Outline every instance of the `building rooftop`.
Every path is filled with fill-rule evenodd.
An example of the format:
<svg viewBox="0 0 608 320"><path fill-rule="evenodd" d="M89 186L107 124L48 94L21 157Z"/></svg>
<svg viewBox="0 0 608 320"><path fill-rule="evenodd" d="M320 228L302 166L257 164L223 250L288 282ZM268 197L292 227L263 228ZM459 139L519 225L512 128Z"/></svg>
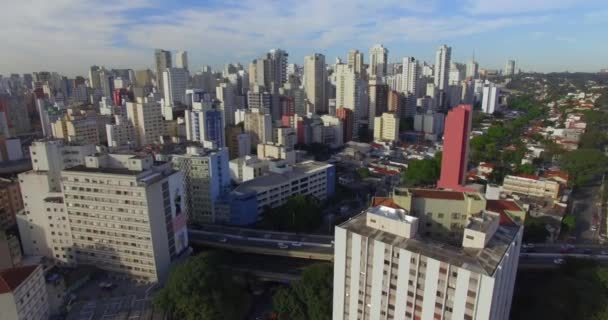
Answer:
<svg viewBox="0 0 608 320"><path fill-rule="evenodd" d="M465 198L463 192L451 191L440 190L426 189L409 189L413 196L415 197L430 198L434 199L455 200L464 200Z"/></svg>
<svg viewBox="0 0 608 320"><path fill-rule="evenodd" d="M298 178L310 173L328 168L334 165L323 162L311 161L307 161L295 164L292 170L284 173L272 173L244 182L234 189L234 192L242 194L253 192L261 192L266 191L269 187L294 179Z"/></svg>
<svg viewBox="0 0 608 320"><path fill-rule="evenodd" d="M37 265L33 265L31 266L17 267L6 269L0 270L0 294L12 292L24 281L37 269Z"/></svg>
<svg viewBox="0 0 608 320"><path fill-rule="evenodd" d="M393 220L401 222L410 222L417 218L410 216L406 215L406 211L403 209L398 209L385 206L376 206L368 209L367 212L369 214L375 215L387 218Z"/></svg>
<svg viewBox="0 0 608 320"><path fill-rule="evenodd" d="M338 226L350 231L388 244L397 247L454 265L478 273L492 276L510 244L515 239L520 227L514 224L501 224L490 240L483 249L465 248L437 239L419 235L413 238L406 238L384 231L367 226L366 221L366 216L367 210Z"/></svg>

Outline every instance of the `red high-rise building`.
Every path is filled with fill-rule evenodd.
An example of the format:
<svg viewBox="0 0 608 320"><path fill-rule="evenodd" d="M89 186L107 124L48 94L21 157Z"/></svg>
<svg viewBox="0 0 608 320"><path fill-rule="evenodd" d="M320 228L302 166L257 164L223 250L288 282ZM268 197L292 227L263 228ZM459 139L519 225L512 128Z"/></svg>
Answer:
<svg viewBox="0 0 608 320"><path fill-rule="evenodd" d="M353 134L354 120L353 111L350 109L342 107L341 107L336 110L336 116L343 121L344 134L343 135L344 142L352 141Z"/></svg>
<svg viewBox="0 0 608 320"><path fill-rule="evenodd" d="M448 114L445 121L445 126L440 180L438 182L438 187L441 188L465 191L466 189L463 185L467 169L469 146L469 139L472 123L472 107L469 105L460 105L453 108Z"/></svg>

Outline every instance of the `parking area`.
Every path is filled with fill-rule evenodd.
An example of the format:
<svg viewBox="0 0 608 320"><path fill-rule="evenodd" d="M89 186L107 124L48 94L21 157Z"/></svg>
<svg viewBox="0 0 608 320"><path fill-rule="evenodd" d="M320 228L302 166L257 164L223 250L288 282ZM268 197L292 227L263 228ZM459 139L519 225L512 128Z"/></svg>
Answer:
<svg viewBox="0 0 608 320"><path fill-rule="evenodd" d="M70 308L66 319L71 320L114 320L163 319L163 313L154 309L151 301L155 288L149 284L142 284L135 281L108 277L101 280L93 280L89 282L75 293L75 299Z"/></svg>

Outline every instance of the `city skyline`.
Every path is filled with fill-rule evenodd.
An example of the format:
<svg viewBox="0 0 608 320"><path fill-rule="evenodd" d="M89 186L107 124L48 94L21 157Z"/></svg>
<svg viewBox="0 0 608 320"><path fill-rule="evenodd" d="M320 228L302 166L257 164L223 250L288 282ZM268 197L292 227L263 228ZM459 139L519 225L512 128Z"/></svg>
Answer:
<svg viewBox="0 0 608 320"><path fill-rule="evenodd" d="M281 48L290 53L289 62L303 65L305 55L319 52L325 55L327 63L331 64L337 56L345 59L349 49L358 49L366 55L374 44L380 43L389 49L388 62L396 62L408 55L422 61L433 62L435 49L444 42L453 48L452 61L466 62L474 53L482 68L501 69L507 59L516 59L518 68L534 71L596 71L607 66L603 59L608 53L608 45L599 42L608 16L608 5L599 1L588 1L584 4L569 0L525 2L520 0L507 2L472 0L455 3L444 1L384 1L373 3L336 0L294 3L278 6L274 3L263 1L220 2L212 1L202 4L192 1L169 3L153 0L141 0L128 2L89 0L85 1L64 0L57 2L11 3L0 15L8 27L0 36L0 40L8 48L0 62L1 73L23 73L41 70L55 71L71 75L85 75L89 65L104 65L115 68L154 69L154 62L150 52L157 47L173 51L188 50L190 70L197 70L205 64L217 68L229 62L247 63L272 47ZM586 59L579 58L583 51Z"/></svg>

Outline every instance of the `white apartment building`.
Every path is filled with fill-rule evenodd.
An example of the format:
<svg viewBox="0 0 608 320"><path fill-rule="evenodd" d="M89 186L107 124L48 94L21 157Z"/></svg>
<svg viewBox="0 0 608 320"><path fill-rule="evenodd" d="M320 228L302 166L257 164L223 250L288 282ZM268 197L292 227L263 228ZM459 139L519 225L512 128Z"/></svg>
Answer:
<svg viewBox="0 0 608 320"><path fill-rule="evenodd" d="M33 142L30 148L33 170L19 174L19 179L24 207L23 213L16 215L24 254L48 257L60 263L73 263L72 239L68 216L63 201L63 195L61 191L61 170L83 164L85 156L97 152L94 145L86 145L68 144L61 140L43 140Z"/></svg>
<svg viewBox="0 0 608 320"><path fill-rule="evenodd" d="M548 197L556 201L559 198L560 190L560 184L555 181L542 178L537 176L511 175L506 175L503 181L503 190L510 193L515 193L528 196L541 197Z"/></svg>
<svg viewBox="0 0 608 320"><path fill-rule="evenodd" d="M500 93L500 89L493 84L494 83L489 83L483 87L482 96L482 111L487 114L493 114L497 109L499 102L498 103Z"/></svg>
<svg viewBox="0 0 608 320"><path fill-rule="evenodd" d="M403 65L402 78L400 91L404 93L412 94L418 96L419 92L418 84L420 76L420 67L418 62L415 58L411 57L404 57L403 60Z"/></svg>
<svg viewBox="0 0 608 320"><path fill-rule="evenodd" d="M399 119L395 113L384 113L380 116L374 118L374 140L379 141L399 141Z"/></svg>
<svg viewBox="0 0 608 320"><path fill-rule="evenodd" d="M266 113L262 113L259 109L253 109L250 111L245 113L244 129L245 133L249 134L251 138L251 144L256 145L260 143L264 143L272 141L272 122L271 115Z"/></svg>
<svg viewBox="0 0 608 320"><path fill-rule="evenodd" d="M343 107L352 110L354 116L353 135L355 138L358 134L358 129L368 115L367 108L367 83L361 79L360 73L357 73L351 66L344 64L336 64L334 71L336 79L336 107L341 108ZM355 63L358 59L354 59Z"/></svg>
<svg viewBox="0 0 608 320"><path fill-rule="evenodd" d="M311 195L321 200L326 200L329 195L333 194L333 185L330 185L335 177L335 171L333 165L321 162L311 161L306 161L291 166L280 160L270 162L269 167L270 173L244 182L234 189L232 193L239 194L244 194L255 193L257 200L257 212L261 214L266 206L273 208L284 204L290 196L298 194L307 195Z"/></svg>
<svg viewBox="0 0 608 320"><path fill-rule="evenodd" d="M174 106L176 104L186 104L186 89L188 88L189 74L187 69L183 68L167 68L163 73L163 80L164 84L163 88L164 92L164 103L166 107L170 106Z"/></svg>
<svg viewBox="0 0 608 320"><path fill-rule="evenodd" d="M137 144L135 130L131 122L125 114L121 114L119 115L114 115L115 120L113 124L106 124L106 131L108 147L112 150L129 149Z"/></svg>
<svg viewBox="0 0 608 320"><path fill-rule="evenodd" d="M388 53L388 49L381 44L376 44L370 49L369 56L370 54L369 73L370 79L376 77L381 78L387 75Z"/></svg>
<svg viewBox="0 0 608 320"><path fill-rule="evenodd" d="M272 143L268 143L264 144L257 144L257 155L259 159L268 160L273 160L280 159L285 160L289 164L295 164L296 160L296 153L293 148L289 149L283 145Z"/></svg>
<svg viewBox="0 0 608 320"><path fill-rule="evenodd" d="M136 102L126 102L127 116L132 125L135 129L135 138L137 142L137 146L143 146L160 142L160 137L164 135L165 132L161 104L150 98L144 98L138 97Z"/></svg>
<svg viewBox="0 0 608 320"><path fill-rule="evenodd" d="M448 85L450 64L451 60L451 48L446 45L442 45L436 52L436 57L434 69L434 83L438 90L446 90Z"/></svg>
<svg viewBox="0 0 608 320"><path fill-rule="evenodd" d="M178 51L176 54L176 66L177 68L188 69L188 62L187 51Z"/></svg>
<svg viewBox="0 0 608 320"><path fill-rule="evenodd" d="M464 230L460 229L462 237L461 243L450 243L426 235L424 224L411 212L401 208L380 205L369 209L336 227L335 235L333 319L371 319L430 320L434 319L497 320L508 320L517 268L523 227L511 223L500 224L500 214L483 211L470 218ZM446 216L451 213L432 213Z"/></svg>
<svg viewBox="0 0 608 320"><path fill-rule="evenodd" d="M478 63L473 59L472 59L467 63L466 68L466 77L474 79L478 77Z"/></svg>
<svg viewBox="0 0 608 320"><path fill-rule="evenodd" d="M313 110L323 112L328 110L327 106L328 100L326 92L327 86L327 74L325 62L325 57L323 54L315 53L315 54L304 56L304 80L304 89L308 100L313 106Z"/></svg>
<svg viewBox="0 0 608 320"><path fill-rule="evenodd" d="M62 170L62 180L65 205L69 219L73 243L72 251L76 263L94 265L105 270L125 274L140 281L149 282L162 281L168 274L170 265L188 246L186 203L186 197L183 173L173 170L170 163L156 164L152 156L145 156L110 154L97 154L85 157L85 164Z"/></svg>
<svg viewBox="0 0 608 320"><path fill-rule="evenodd" d="M219 215L220 211L216 210L215 203L230 187L230 172L228 164L229 158L227 148L216 150L206 150L202 148L194 147L188 147L185 154L175 154L170 156L174 169L183 172L185 189L188 196L186 200L186 207L189 220L195 223L214 223L226 221L230 218Z"/></svg>
<svg viewBox="0 0 608 320"><path fill-rule="evenodd" d="M506 65L505 63L504 75L507 76L511 76L515 74L515 60L507 60Z"/></svg>
<svg viewBox="0 0 608 320"><path fill-rule="evenodd" d="M227 83L220 83L216 88L216 97L220 102L219 108L223 114L223 126L238 124L235 121L236 99L235 92L235 86L229 82Z"/></svg>
<svg viewBox="0 0 608 320"><path fill-rule="evenodd" d="M50 316L50 309L47 297L46 283L42 266L38 265L32 265L0 270L0 320L47 320Z"/></svg>

